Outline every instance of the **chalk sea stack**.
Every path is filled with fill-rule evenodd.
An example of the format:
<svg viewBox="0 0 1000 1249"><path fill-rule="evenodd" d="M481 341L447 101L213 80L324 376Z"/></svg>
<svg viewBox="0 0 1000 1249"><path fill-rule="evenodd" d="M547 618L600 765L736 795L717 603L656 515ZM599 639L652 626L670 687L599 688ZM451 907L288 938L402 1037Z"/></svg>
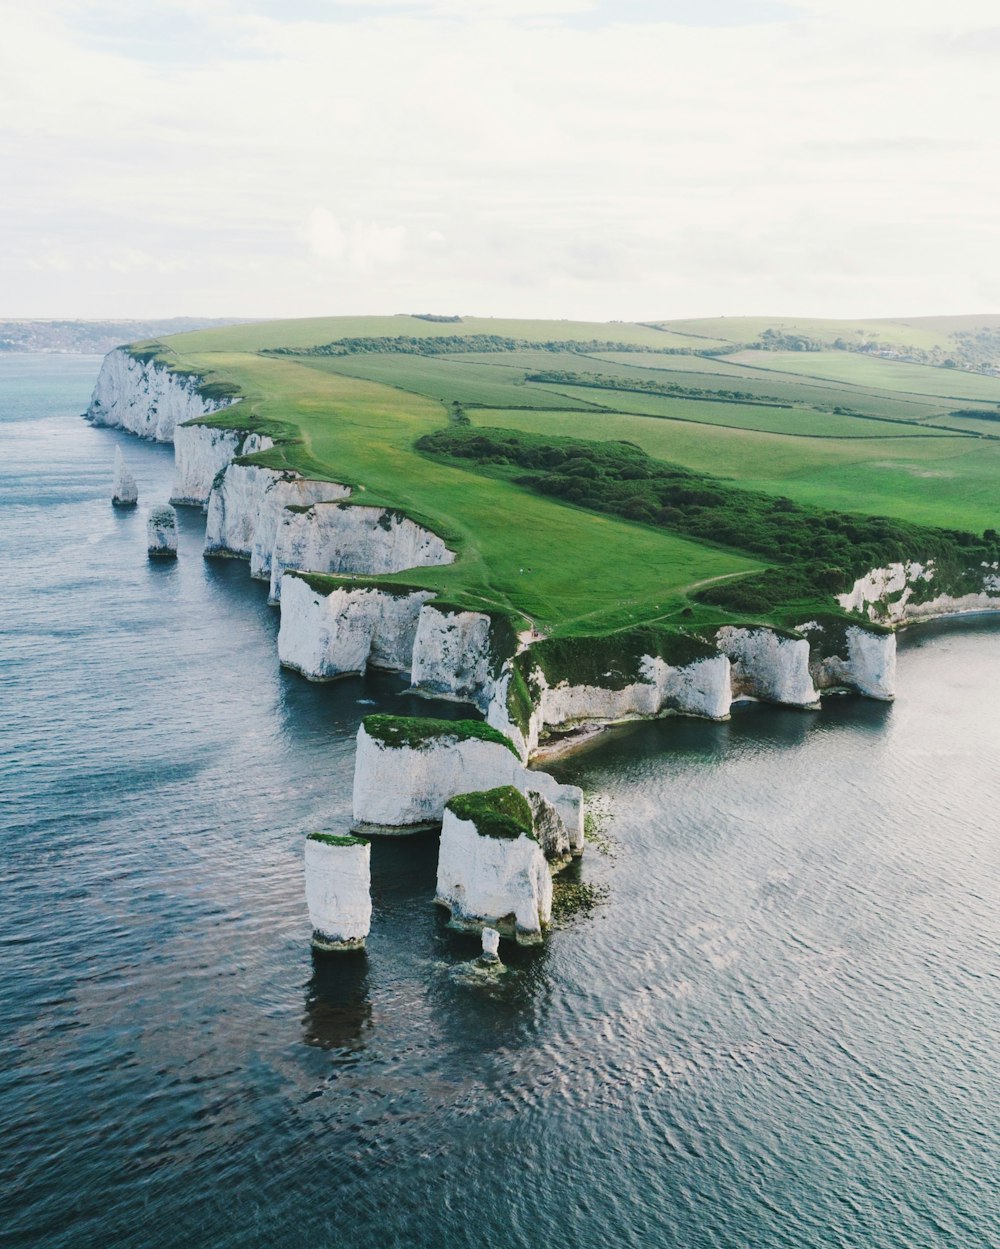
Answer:
<svg viewBox="0 0 1000 1249"><path fill-rule="evenodd" d="M307 836L305 846L305 886L307 906L312 927L312 946L323 951L349 951L363 948L369 931L372 911L370 891L370 845L362 839L314 831Z"/></svg>
<svg viewBox="0 0 1000 1249"><path fill-rule="evenodd" d="M147 519L147 547L149 556L153 558L176 558L177 550L177 534L176 511L169 505L157 505L151 509Z"/></svg>
<svg viewBox="0 0 1000 1249"><path fill-rule="evenodd" d="M138 490L136 480L126 464L120 448L115 447L114 480L112 495L112 506L123 508L130 508L136 506L138 499Z"/></svg>
<svg viewBox="0 0 1000 1249"><path fill-rule="evenodd" d="M491 790L459 795L448 801L444 811L437 875L436 902L449 910L451 926L468 931L494 930L525 945L539 944L551 919L553 888L549 865L533 829L532 810L526 798L511 785Z"/></svg>

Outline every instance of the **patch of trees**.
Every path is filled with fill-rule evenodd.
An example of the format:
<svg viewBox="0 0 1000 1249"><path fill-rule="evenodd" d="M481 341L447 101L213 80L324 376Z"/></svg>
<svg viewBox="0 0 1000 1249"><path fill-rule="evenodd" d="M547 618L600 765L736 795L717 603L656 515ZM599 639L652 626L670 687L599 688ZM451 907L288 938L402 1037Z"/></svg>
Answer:
<svg viewBox="0 0 1000 1249"><path fill-rule="evenodd" d="M762 334L760 339L754 346L757 350L778 351L788 351L819 352L825 349L824 344L820 341L803 334L795 333L768 328Z"/></svg>
<svg viewBox="0 0 1000 1249"><path fill-rule="evenodd" d="M667 397L700 399L720 402L791 408L792 405L774 397L757 395L739 390L703 388L659 381L655 379L635 379L603 374L583 374L562 370L544 370L527 374L526 380L531 382L557 384L639 393L650 393Z"/></svg>
<svg viewBox="0 0 1000 1249"><path fill-rule="evenodd" d="M1000 540L993 530L980 537L969 532L931 528L883 517L841 513L800 505L789 499L737 487L730 482L652 458L634 444L548 437L497 429L451 427L420 438L417 449L433 455L468 461L489 468L510 469L515 482L539 493L584 508L659 527L699 541L725 546L778 565L761 574L708 588L697 596L703 601L738 612L759 613L793 602L824 600L847 590L869 569L897 561L934 560L944 580L981 575L981 564L1000 560Z"/></svg>
<svg viewBox="0 0 1000 1249"><path fill-rule="evenodd" d="M423 314L411 314L413 318L436 323L461 323L464 319L458 315L443 315L427 313Z"/></svg>
<svg viewBox="0 0 1000 1249"><path fill-rule="evenodd" d="M264 349L262 355L325 356L388 353L431 356L464 353L494 353L528 351L571 352L581 353L608 352L650 353L659 350L652 347L627 343L599 340L578 341L572 340L555 340L541 341L488 334L444 335L423 337L408 335L372 337L347 337L309 348L295 348L283 347Z"/></svg>

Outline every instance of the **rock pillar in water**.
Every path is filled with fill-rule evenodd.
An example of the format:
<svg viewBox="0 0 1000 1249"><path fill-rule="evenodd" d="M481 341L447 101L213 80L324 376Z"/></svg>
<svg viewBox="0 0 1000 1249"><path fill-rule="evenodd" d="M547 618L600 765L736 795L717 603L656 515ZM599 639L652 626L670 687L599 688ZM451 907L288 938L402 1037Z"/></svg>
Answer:
<svg viewBox="0 0 1000 1249"><path fill-rule="evenodd" d="M134 507L138 500L138 492L136 480L126 464L120 448L116 447L114 466L114 480L112 496L112 502L115 507Z"/></svg>
<svg viewBox="0 0 1000 1249"><path fill-rule="evenodd" d="M525 945L539 944L551 919L553 889L549 866L533 830L531 809L526 799L511 785L492 790L455 796L445 806L438 862L436 901L450 910L450 925L464 931L482 931L488 927Z"/></svg>
<svg viewBox="0 0 1000 1249"><path fill-rule="evenodd" d="M482 950L480 958L480 962L485 965L496 965L500 963L499 950L500 933L497 929L490 927L485 927L482 932Z"/></svg>
<svg viewBox="0 0 1000 1249"><path fill-rule="evenodd" d="M159 558L175 558L177 553L177 532L176 513L173 507L166 505L159 505L150 511L147 521L147 546L149 556Z"/></svg>
<svg viewBox="0 0 1000 1249"><path fill-rule="evenodd" d="M307 835L305 847L305 886L307 906L312 927L312 945L320 951L342 951L362 949L369 931L372 910L370 892L370 844L362 839L317 832Z"/></svg>

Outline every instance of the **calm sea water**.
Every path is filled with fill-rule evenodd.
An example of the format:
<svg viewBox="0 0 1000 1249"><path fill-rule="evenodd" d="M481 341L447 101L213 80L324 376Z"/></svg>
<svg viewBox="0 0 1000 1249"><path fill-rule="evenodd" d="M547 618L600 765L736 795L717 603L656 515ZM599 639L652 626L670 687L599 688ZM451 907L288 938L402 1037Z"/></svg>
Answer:
<svg viewBox="0 0 1000 1249"><path fill-rule="evenodd" d="M983 623L925 630L902 651L896 705L831 698L820 715L750 707L722 726L675 720L618 731L556 770L591 790L608 812L605 848L589 847L582 876L610 890L604 905L553 934L544 950L515 953L498 985L463 974L476 943L448 932L430 903L436 854L432 837L373 846L374 924L366 955L313 961L301 879L302 830L347 826L355 726L366 708L427 711L394 677L316 687L277 668L277 616L243 563L201 560L202 515L185 510L177 565L146 562L142 506L168 497L171 451L81 422L97 359L0 356L2 890L0 894L0 1238L13 1247L470 1247L597 1246L910 1249L998 1244L1000 1152L1000 830L1000 634ZM114 445L121 444L140 482L139 513L114 513L108 502Z"/></svg>

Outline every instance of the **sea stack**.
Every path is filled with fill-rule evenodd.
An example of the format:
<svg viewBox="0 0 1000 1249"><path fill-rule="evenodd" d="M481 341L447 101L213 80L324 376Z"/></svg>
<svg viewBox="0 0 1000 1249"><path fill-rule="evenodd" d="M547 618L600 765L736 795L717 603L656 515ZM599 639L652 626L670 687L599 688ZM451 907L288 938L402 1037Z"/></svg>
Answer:
<svg viewBox="0 0 1000 1249"><path fill-rule="evenodd" d="M550 868L534 832L531 808L523 795L511 785L492 790L458 795L445 806L440 845L435 902L449 909L451 926L467 932L491 929L524 945L540 944L551 919L553 889Z"/></svg>
<svg viewBox="0 0 1000 1249"><path fill-rule="evenodd" d="M127 508L134 507L138 500L138 492L136 480L126 464L120 448L116 447L114 466L114 481L112 497L112 504L116 507Z"/></svg>
<svg viewBox="0 0 1000 1249"><path fill-rule="evenodd" d="M482 932L482 949L479 961L483 966L495 966L500 964L499 951L500 932L496 929L491 927L485 927Z"/></svg>
<svg viewBox="0 0 1000 1249"><path fill-rule="evenodd" d="M155 558L176 558L177 550L177 534L176 513L173 507L166 505L159 505L151 509L147 521L147 546L149 556Z"/></svg>
<svg viewBox="0 0 1000 1249"><path fill-rule="evenodd" d="M312 946L321 951L346 951L362 949L369 931L372 910L370 891L370 844L360 838L316 832L307 835L305 846L305 886L307 906L312 927Z"/></svg>

